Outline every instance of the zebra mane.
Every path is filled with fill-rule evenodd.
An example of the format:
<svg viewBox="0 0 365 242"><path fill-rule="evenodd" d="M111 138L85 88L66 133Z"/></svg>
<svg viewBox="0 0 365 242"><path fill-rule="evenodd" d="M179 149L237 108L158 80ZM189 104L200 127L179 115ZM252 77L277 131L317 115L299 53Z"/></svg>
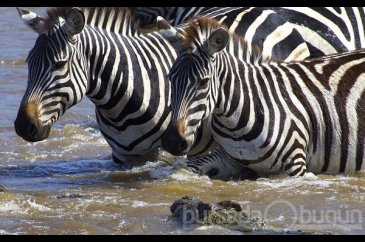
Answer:
<svg viewBox="0 0 365 242"><path fill-rule="evenodd" d="M80 7L85 16L86 25L97 28L106 29L107 23L111 23L110 26L114 26L114 29L119 29L117 32L126 35L133 35L138 33L139 25L139 19L135 17L128 7ZM47 15L45 21L45 32L49 31L54 28L56 24L60 22L60 18L65 19L66 14L72 7L58 7L56 8L51 8L47 10ZM119 26L119 28L115 27Z"/></svg>
<svg viewBox="0 0 365 242"><path fill-rule="evenodd" d="M264 60L262 54L262 49L257 45L253 45L250 52L249 50L247 42L244 38L237 35L236 33L228 31L227 25L219 23L217 20L204 16L201 16L196 18L190 19L183 28L184 28L181 34L183 45L191 54L191 51L199 46L203 45L213 31L219 28L225 28L229 34L231 40L236 44L242 45L244 51L243 55L249 56L249 63L255 63L268 62L272 60Z"/></svg>

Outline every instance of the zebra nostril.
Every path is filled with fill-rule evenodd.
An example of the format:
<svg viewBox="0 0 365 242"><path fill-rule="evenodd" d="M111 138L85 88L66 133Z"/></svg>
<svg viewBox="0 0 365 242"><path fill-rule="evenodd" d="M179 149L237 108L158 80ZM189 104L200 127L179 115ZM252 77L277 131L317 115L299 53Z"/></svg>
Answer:
<svg viewBox="0 0 365 242"><path fill-rule="evenodd" d="M36 126L34 124L30 124L30 125L29 129L30 133L33 137L37 135L38 130Z"/></svg>

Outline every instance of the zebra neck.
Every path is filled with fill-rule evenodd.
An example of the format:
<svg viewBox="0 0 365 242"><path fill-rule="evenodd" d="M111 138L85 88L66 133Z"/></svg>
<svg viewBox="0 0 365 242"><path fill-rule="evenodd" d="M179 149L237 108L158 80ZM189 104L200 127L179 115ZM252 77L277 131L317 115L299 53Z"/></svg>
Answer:
<svg viewBox="0 0 365 242"><path fill-rule="evenodd" d="M161 96L161 102L153 105L164 105L169 94L169 85L166 77L169 70L176 55L176 51L170 42L157 33L145 35L125 36L106 34L94 31L96 33L85 34L86 49L90 72L89 85L87 95L102 113L108 118L113 119L121 113L127 115L128 112L147 109L151 95ZM130 111L121 112L125 109ZM92 41L90 36L94 36Z"/></svg>
<svg viewBox="0 0 365 242"><path fill-rule="evenodd" d="M250 140L259 135L259 133L263 126L268 125L268 117L264 115L267 114L267 106L264 101L269 94L267 83L269 81L260 74L260 70L252 65L241 61L223 51L224 54L217 63L218 78L217 79L219 82L218 87L217 102L214 119L216 124L221 128L226 128L227 132L234 132L238 129L240 129L241 137L246 140Z"/></svg>

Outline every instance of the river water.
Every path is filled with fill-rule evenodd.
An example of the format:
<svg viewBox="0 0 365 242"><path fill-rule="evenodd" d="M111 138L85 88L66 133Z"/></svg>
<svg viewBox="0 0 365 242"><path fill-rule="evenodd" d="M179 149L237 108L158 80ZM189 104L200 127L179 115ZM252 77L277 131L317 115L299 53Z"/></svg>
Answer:
<svg viewBox="0 0 365 242"><path fill-rule="evenodd" d="M245 233L220 226L185 226L171 216L169 208L174 201L186 195L197 197L207 202L216 202L224 200L234 200L241 204L244 208L262 218L268 231L302 231L319 233L346 234L365 234L365 172L347 176L333 176L321 175L304 178L289 178L285 176L278 176L250 181L219 181L196 175L177 167L183 159L167 158L169 164L160 160L148 162L144 166L123 171L110 160L110 149L97 128L93 106L87 98L72 108L53 126L50 136L47 140L36 143L28 143L16 135L13 124L21 98L26 88L27 68L24 62L38 35L23 24L14 8L0 8L0 179L0 185L5 188L0 194L0 234L240 234ZM28 8L42 15L46 8Z"/></svg>

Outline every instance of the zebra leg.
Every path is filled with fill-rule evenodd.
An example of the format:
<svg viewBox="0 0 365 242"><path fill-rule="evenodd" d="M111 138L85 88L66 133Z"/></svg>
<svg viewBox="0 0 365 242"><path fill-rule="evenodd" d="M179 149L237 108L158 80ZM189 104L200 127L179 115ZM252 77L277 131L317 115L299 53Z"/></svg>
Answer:
<svg viewBox="0 0 365 242"><path fill-rule="evenodd" d="M187 169L195 173L202 175L206 175L212 179L229 180L234 180L253 179L257 178L257 174L252 170L231 159L226 153L222 147L219 147L209 154L205 156L197 158L188 158L187 164Z"/></svg>
<svg viewBox="0 0 365 242"><path fill-rule="evenodd" d="M125 170L130 169L134 167L143 166L148 161L152 161L157 160L157 159L159 155L158 149L155 149L143 155L133 155L121 154L114 152L112 152L112 160L119 165L121 169Z"/></svg>
<svg viewBox="0 0 365 242"><path fill-rule="evenodd" d="M306 161L305 156L301 155L297 155L294 157L290 159L289 157L285 163L284 161L284 172L290 176L297 177L301 176L305 176L307 171L306 166Z"/></svg>

